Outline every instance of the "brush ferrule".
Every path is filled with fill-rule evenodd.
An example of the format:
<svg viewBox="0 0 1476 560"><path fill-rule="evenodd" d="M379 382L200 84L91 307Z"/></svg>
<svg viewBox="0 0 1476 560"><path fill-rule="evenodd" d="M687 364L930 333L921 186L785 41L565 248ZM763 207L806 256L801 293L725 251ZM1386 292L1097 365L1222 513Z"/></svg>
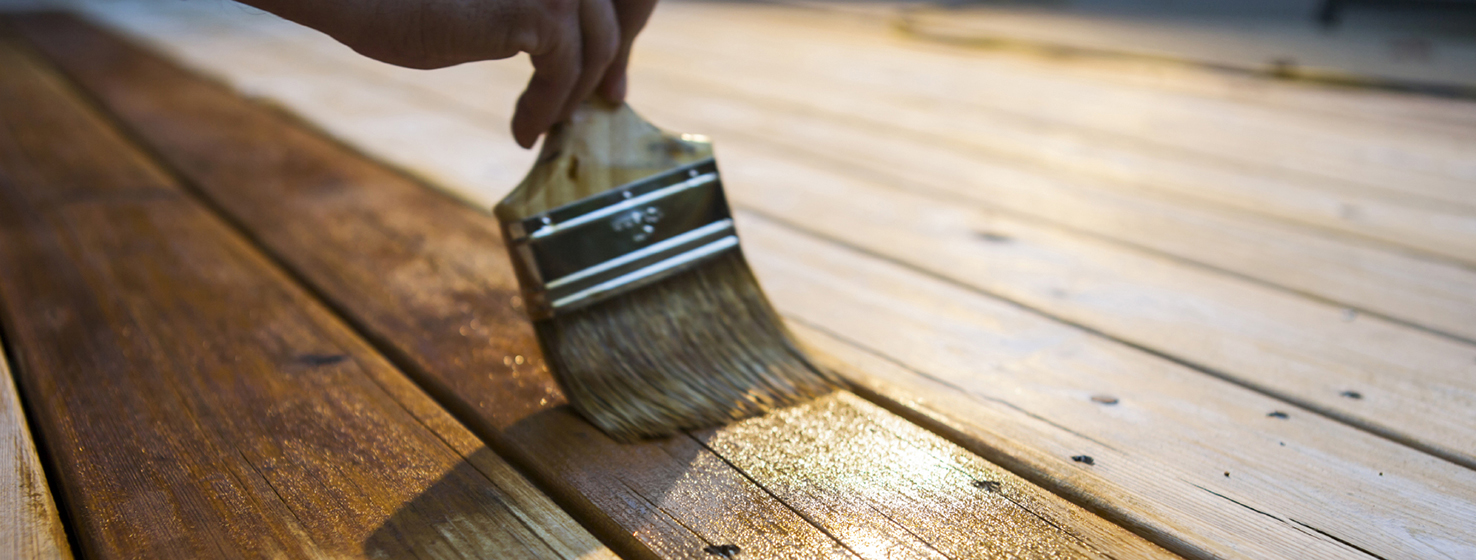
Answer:
<svg viewBox="0 0 1476 560"><path fill-rule="evenodd" d="M713 158L708 159L618 187L509 224L507 230L514 257L523 277L524 298L532 318L545 319L605 300L666 278L738 247L738 241Z"/></svg>

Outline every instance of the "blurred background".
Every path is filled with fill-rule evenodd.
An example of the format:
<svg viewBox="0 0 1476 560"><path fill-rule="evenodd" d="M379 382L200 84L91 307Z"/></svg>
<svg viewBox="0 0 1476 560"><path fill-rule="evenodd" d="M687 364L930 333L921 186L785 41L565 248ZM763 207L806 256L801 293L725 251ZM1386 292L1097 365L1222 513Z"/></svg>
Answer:
<svg viewBox="0 0 1476 560"><path fill-rule="evenodd" d="M1086 54L1148 57L1279 76L1419 90L1431 93L1469 95L1476 84L1476 0L974 0L962 1L885 3L808 2L812 6L876 13L892 10L905 15L909 30L939 39L1002 48L1042 48Z"/></svg>

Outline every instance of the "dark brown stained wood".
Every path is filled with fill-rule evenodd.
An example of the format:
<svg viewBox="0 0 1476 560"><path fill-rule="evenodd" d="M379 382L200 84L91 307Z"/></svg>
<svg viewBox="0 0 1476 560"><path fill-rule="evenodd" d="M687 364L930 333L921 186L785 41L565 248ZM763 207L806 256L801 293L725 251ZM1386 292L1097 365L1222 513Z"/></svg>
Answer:
<svg viewBox="0 0 1476 560"><path fill-rule="evenodd" d="M428 389L506 455L514 458L597 532L625 552L669 558L712 558L705 548L737 545L743 558L867 557L872 558L1160 557L1168 553L856 397L844 394L716 431L633 445L618 445L568 411L546 371L518 302L513 278L494 220L357 156L275 112L253 104L73 19L35 16L15 21L24 32L232 217L400 359ZM846 428L831 432L825 422L846 418ZM290 183L273 180L288 174L296 179Z"/></svg>
<svg viewBox="0 0 1476 560"><path fill-rule="evenodd" d="M394 558L418 555L477 558L611 558L615 557L435 404L307 293L190 196L68 88L66 82L0 33L0 271L0 315L16 359L16 376L33 410L83 554L96 558Z"/></svg>
<svg viewBox="0 0 1476 560"><path fill-rule="evenodd" d="M0 557L20 560L67 559L73 558L53 498L46 481L33 439L26 422L5 355L0 351L0 442L0 510ZM0 349L4 349L4 341L0 339Z"/></svg>

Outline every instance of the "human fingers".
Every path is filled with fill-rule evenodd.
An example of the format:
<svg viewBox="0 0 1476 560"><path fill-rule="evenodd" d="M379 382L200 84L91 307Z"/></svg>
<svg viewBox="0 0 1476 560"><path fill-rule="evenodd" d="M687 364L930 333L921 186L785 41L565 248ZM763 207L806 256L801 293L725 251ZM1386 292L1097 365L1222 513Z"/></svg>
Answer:
<svg viewBox="0 0 1476 560"><path fill-rule="evenodd" d="M615 56L620 44L619 26L614 8L610 0L581 0L580 9L580 19L582 50L582 58L579 78L560 115L561 119L566 118L573 113L579 104L589 97Z"/></svg>
<svg viewBox="0 0 1476 560"><path fill-rule="evenodd" d="M512 124L513 135L518 144L525 148L531 148L541 134L547 130L558 120L580 77L582 53L580 25L576 3L584 0L569 0L565 2L551 2L553 13L547 16L535 45L527 49L535 72L517 102Z"/></svg>
<svg viewBox="0 0 1476 560"><path fill-rule="evenodd" d="M598 93L607 100L613 103L623 103L627 89L627 67L634 40L644 27L655 7L657 0L612 0L620 28L621 39L620 46L613 60L605 72L597 89Z"/></svg>

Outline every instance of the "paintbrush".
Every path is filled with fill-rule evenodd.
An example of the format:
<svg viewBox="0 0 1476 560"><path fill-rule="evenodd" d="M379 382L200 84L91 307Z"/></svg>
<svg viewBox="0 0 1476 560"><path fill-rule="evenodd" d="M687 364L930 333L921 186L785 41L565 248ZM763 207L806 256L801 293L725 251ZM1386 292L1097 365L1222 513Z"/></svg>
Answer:
<svg viewBox="0 0 1476 560"><path fill-rule="evenodd" d="M837 386L836 378L807 360L765 297L742 254L708 139L698 135L667 133L641 119L628 106L589 101L548 133L538 160L521 184L495 207L521 287L523 300L549 365L573 408L616 440L630 441L723 424L822 395Z"/></svg>

